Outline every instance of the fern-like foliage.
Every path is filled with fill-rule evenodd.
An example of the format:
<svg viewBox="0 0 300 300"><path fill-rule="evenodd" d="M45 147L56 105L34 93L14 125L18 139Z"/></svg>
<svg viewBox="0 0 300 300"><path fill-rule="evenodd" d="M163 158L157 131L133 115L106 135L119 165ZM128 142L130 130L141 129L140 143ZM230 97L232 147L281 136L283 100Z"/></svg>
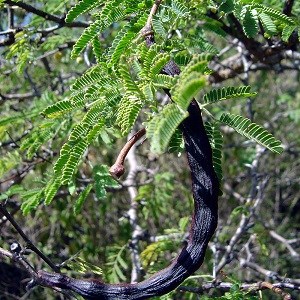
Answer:
<svg viewBox="0 0 300 300"><path fill-rule="evenodd" d="M286 26L285 26L282 32L282 40L286 42L288 42L289 38L294 31L297 30L299 35L299 29L300 27L295 25L288 25Z"/></svg>
<svg viewBox="0 0 300 300"><path fill-rule="evenodd" d="M71 90L75 92L76 91L80 91L87 88L96 83L100 85L105 85L110 83L110 81L103 71L103 69L105 70L104 66L100 64L88 70L88 71L75 81L75 83L71 86Z"/></svg>
<svg viewBox="0 0 300 300"><path fill-rule="evenodd" d="M92 45L86 52L90 60L94 65L72 83L70 93L57 101L54 96L42 113L48 120L42 122L22 140L21 149L27 152L27 157L32 158L42 145L67 132L68 136L54 165L54 174L50 176L44 188L24 196L23 211L27 213L43 201L47 204L51 203L62 185L75 184L78 167L83 160L89 157L86 154L91 144L97 142L98 136L107 141L107 133L119 134L125 135L132 130L137 120L145 123L152 152L161 153L167 150L171 152L181 152L183 147L182 137L178 127L188 114L187 109L192 99L203 96L203 106L227 99L251 97L255 95L248 86L234 87L225 87L209 91L204 96L200 94L207 85L207 77L211 72L208 67L209 61L219 51L208 40L205 32L209 31L222 37L227 37L220 21L209 18L206 14L206 10L198 7L197 1L170 0L161 5L154 17L152 23L157 44L147 47L139 33L145 24L153 3L149 1L119 0L79 0L67 14L65 22L72 22L83 13L92 12L92 21L76 42L71 53L72 58L78 57L90 43ZM262 26L267 34L278 34L282 32L283 39L288 40L292 32L297 29L298 23L293 19L263 5L236 0L218 1L219 6L213 1L204 2L217 8L221 18L233 13L242 25L245 35L250 38L254 38ZM261 127L240 116L224 114L220 120L248 138L253 139L275 152L282 152L281 144ZM74 213L78 214L89 193L93 191L99 199L106 198L106 187L118 188L117 182L112 182L107 169L97 166L92 168L94 182L83 189L74 206ZM206 123L206 129L213 151L213 163L220 180L222 176L221 162L222 138L218 123ZM10 51L10 55L14 55L24 47L24 61L30 59L28 44L25 34L16 35L18 42ZM0 120L0 126L6 126L23 118L29 119L39 115L36 110L5 117ZM187 27L195 9L201 9L204 24L186 32L183 28ZM170 76L163 74L172 59L181 69L180 75ZM115 279L124 280L125 263L117 259L115 270ZM157 98L158 93L167 93L173 102L161 108ZM115 34L103 42L104 38L113 26Z"/></svg>
<svg viewBox="0 0 300 300"><path fill-rule="evenodd" d="M261 126L255 123L253 123L248 119L238 115L228 114L230 113L223 113L220 118L220 122L221 122L231 127L237 131L237 132L246 137L253 140L263 146L276 153L280 153L283 151L283 147L280 141L274 138L274 136Z"/></svg>
<svg viewBox="0 0 300 300"><path fill-rule="evenodd" d="M40 203L42 198L43 192L40 188L36 188L38 189L32 189L28 191L21 193L21 195L20 195L23 200L22 204L21 205L21 209L24 215L26 215L32 210L37 208L37 207Z"/></svg>
<svg viewBox="0 0 300 300"><path fill-rule="evenodd" d="M236 98L247 98L253 96L254 96L258 93L254 92L251 92L251 87L249 86L242 86L238 87L225 87L218 89L214 89L207 93L203 96L203 103L206 104L213 103L224 100Z"/></svg>
<svg viewBox="0 0 300 300"><path fill-rule="evenodd" d="M277 20L281 22L282 24L289 25L289 26L296 25L296 21L292 18L275 9L268 6L263 5L261 4L255 3L250 5L250 8L252 8L256 9L258 13L260 13L262 12L268 15L275 20Z"/></svg>
<svg viewBox="0 0 300 300"><path fill-rule="evenodd" d="M106 1L103 0L81 0L74 6L69 10L66 16L65 21L67 22L71 22L75 19L80 15L85 13L100 5Z"/></svg>
<svg viewBox="0 0 300 300"><path fill-rule="evenodd" d="M91 185L90 183L80 194L76 201L75 200L75 205L73 207L73 211L75 215L78 215L80 212L86 199L93 187L92 183Z"/></svg>
<svg viewBox="0 0 300 300"><path fill-rule="evenodd" d="M297 26L297 22L295 19L284 14L280 11L268 6L261 4L253 2L250 4L246 4L242 1L238 0L234 1L232 0L228 0L223 2L218 6L219 11L226 14L233 13L240 21L242 25L244 33L250 38L254 38L257 34L259 30L260 22L265 32L270 35L276 34L280 32L279 28L281 27L285 29L282 33L282 36L286 41L294 29L295 30Z"/></svg>
<svg viewBox="0 0 300 300"><path fill-rule="evenodd" d="M22 30L22 31L16 33L15 36L15 41L9 48L9 50L6 56L9 60L10 59L16 56L17 58L17 71L20 75L23 72L28 62L32 59L31 52L32 49L35 45L29 41L28 34L27 36L26 30Z"/></svg>
<svg viewBox="0 0 300 300"><path fill-rule="evenodd" d="M106 196L107 192L107 188L115 188L115 189L120 187L118 182L110 175L108 166L105 165L99 166L98 165L93 168L93 176L95 183L95 192L98 199L104 199Z"/></svg>
<svg viewBox="0 0 300 300"><path fill-rule="evenodd" d="M145 268L149 267L150 263L157 262L158 258L161 253L171 249L173 249L174 245L173 241L169 239L165 239L153 243L149 245L142 251L141 255L141 259L143 267Z"/></svg>
<svg viewBox="0 0 300 300"><path fill-rule="evenodd" d="M172 100L180 106L184 110L186 110L192 100L206 84L206 79L204 75L207 70L208 58L210 57L208 56L199 55L194 57L184 69L178 78L177 83L172 87L171 92L172 96Z"/></svg>
<svg viewBox="0 0 300 300"><path fill-rule="evenodd" d="M130 17L133 12L137 12L138 1L134 2L130 0L120 1L122 0L112 0L105 3L101 11L96 16L96 21L86 28L80 37L75 44L72 51L71 56L72 58L76 58L84 49L88 44L93 42L98 35L112 24L119 21L124 19L126 16ZM125 44L132 40L136 32L138 32L143 22L140 20L131 26L127 27L123 32L119 34L117 39L113 47L116 51L118 49L117 53L120 53L122 47L125 47ZM74 16L76 16L78 12L76 13L72 13L70 19ZM123 35L123 42L117 47L121 40ZM92 3L88 8L89 9L94 7ZM129 28L134 30L129 31ZM116 60L115 56L113 60ZM127 32L127 35L124 33Z"/></svg>
<svg viewBox="0 0 300 300"><path fill-rule="evenodd" d="M250 9L245 8L245 12L243 15L242 26L243 24L243 29L247 37L251 38L255 37L258 32L259 27L258 26L258 15L256 10L254 9L250 10Z"/></svg>
<svg viewBox="0 0 300 300"><path fill-rule="evenodd" d="M65 265L67 265L70 269L74 271L82 274L86 274L87 272L91 272L94 274L98 275L102 275L103 272L101 268L90 263L86 261L79 257L78 257L80 253L78 253L74 255L69 259L67 260Z"/></svg>
<svg viewBox="0 0 300 300"><path fill-rule="evenodd" d="M172 0L170 9L175 13L175 15L179 17L180 18L184 18L188 16L189 16L189 10L188 8L184 3L179 1L180 0Z"/></svg>
<svg viewBox="0 0 300 300"><path fill-rule="evenodd" d="M72 104L71 100L64 100L56 103L47 107L42 113L44 115L49 118L56 118L60 117L65 114L71 111L76 108L84 106L84 103L81 101L73 102Z"/></svg>
<svg viewBox="0 0 300 300"><path fill-rule="evenodd" d="M216 122L212 123L208 122L205 123L205 128L212 150L213 165L216 173L221 184L222 178L223 180L222 163L222 155L223 141L223 137L220 130L220 125ZM222 194L221 190L220 188L220 191Z"/></svg>
<svg viewBox="0 0 300 300"><path fill-rule="evenodd" d="M11 151L4 155L0 158L0 175L1 177L7 172L12 169L16 167L20 164L22 159L18 151L14 150L16 151Z"/></svg>
<svg viewBox="0 0 300 300"><path fill-rule="evenodd" d="M168 105L164 108L148 122L147 134L151 141L151 149L153 152L160 153L166 150L171 139L177 128L187 115L186 111L189 105L192 100L206 84L206 79L205 75L208 70L207 66L210 55L198 55L193 57L185 67L180 75L174 78L166 75L157 74L169 57L169 55L160 53L158 48L153 46L148 50L144 56L144 66L142 74L151 74L147 76L153 78L153 85L157 87L167 88L171 87L170 91L172 96L173 104Z"/></svg>
<svg viewBox="0 0 300 300"><path fill-rule="evenodd" d="M59 178L52 178L54 179L50 180L44 189L44 203L47 205L49 205L52 201L57 193L60 186L61 185L60 182Z"/></svg>
<svg viewBox="0 0 300 300"><path fill-rule="evenodd" d="M152 80L153 80L153 85L157 88L162 88L170 89L176 84L177 78L175 77L170 76L163 74L157 74L159 75L155 75Z"/></svg>
<svg viewBox="0 0 300 300"><path fill-rule="evenodd" d="M176 153L180 154L184 149L184 145L181 131L177 128L175 131L175 132L171 138L170 143L169 141L169 146L168 151L171 153Z"/></svg>
<svg viewBox="0 0 300 300"><path fill-rule="evenodd" d="M24 121L29 119L32 118L37 117L39 116L39 112L35 111L29 112L31 111L29 111L24 114L22 113L17 113L7 117L2 117L0 120L0 126L5 126L9 124L23 123Z"/></svg>
<svg viewBox="0 0 300 300"><path fill-rule="evenodd" d="M136 36L139 31L141 30L145 23L147 19L147 14L142 14L142 15L133 19L119 31L112 44L108 52L108 56L110 56L110 65L114 65L118 62L124 51L129 45Z"/></svg>
<svg viewBox="0 0 300 300"><path fill-rule="evenodd" d="M199 77L199 73L197 72L192 72L187 76L185 77L183 81L180 82L180 84L177 89L173 89L174 94L173 95L173 99L182 109L186 110L188 107L193 98L198 95L199 91L205 86L206 82L206 77L202 76Z"/></svg>
<svg viewBox="0 0 300 300"><path fill-rule="evenodd" d="M120 103L118 110L117 119L117 123L120 127L123 135L127 134L132 127L136 120L143 106L143 101L134 95L127 95L129 96L124 96Z"/></svg>
<svg viewBox="0 0 300 300"><path fill-rule="evenodd" d="M101 116L104 103L99 99L90 109L79 124L75 126L69 137L68 141L62 148L60 152L60 156L54 166L55 175L60 179L61 184L67 184L72 178L82 157L86 150L88 146L94 139L99 133L102 129L104 125L104 120Z"/></svg>
<svg viewBox="0 0 300 300"><path fill-rule="evenodd" d="M266 32L271 35L276 33L277 29L275 24L271 17L263 12L262 11L259 15L259 18Z"/></svg>
<svg viewBox="0 0 300 300"><path fill-rule="evenodd" d="M30 134L27 138L23 140L21 145L20 148L22 150L27 150L27 155L28 159L31 159L37 153L39 149L43 144L51 139L54 134L54 132L53 128L57 126L52 126L49 128L45 128L39 127Z"/></svg>
<svg viewBox="0 0 300 300"><path fill-rule="evenodd" d="M128 264L127 264L125 259L123 258L126 251L127 245L122 246L124 247L119 247L117 246L113 248L111 252L112 252L108 257L108 261L110 261L106 264L111 267L110 273L109 276L109 280L114 283L119 283L123 281L123 283L126 279L125 273L128 268Z"/></svg>
<svg viewBox="0 0 300 300"><path fill-rule="evenodd" d="M148 124L147 133L148 138L150 138L151 142L151 151L157 153L161 153L165 151L171 138L175 132L176 129L182 121L186 118L188 114L184 111L179 109L176 104L169 104L163 108L161 112L154 117Z"/></svg>
<svg viewBox="0 0 300 300"><path fill-rule="evenodd" d="M120 126L122 134L126 134L131 129L137 118L145 102L145 96L143 92L140 88L137 83L132 77L128 65L123 63L120 67L119 70L122 80L124 90L125 94L119 104L117 114L117 124Z"/></svg>

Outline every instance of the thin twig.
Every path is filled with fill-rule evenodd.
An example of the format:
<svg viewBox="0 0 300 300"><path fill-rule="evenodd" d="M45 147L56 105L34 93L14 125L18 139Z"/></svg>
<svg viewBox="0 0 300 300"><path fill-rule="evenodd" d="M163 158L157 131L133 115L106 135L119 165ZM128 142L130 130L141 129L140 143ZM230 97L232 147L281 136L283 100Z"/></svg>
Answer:
<svg viewBox="0 0 300 300"><path fill-rule="evenodd" d="M288 278L280 275L276 272L271 270L266 269L257 264L253 262L248 261L244 259L240 259L239 261L241 266L247 268L249 268L261 274L266 277L283 282L291 283L299 286L300 288L300 279L298 279Z"/></svg>
<svg viewBox="0 0 300 300"><path fill-rule="evenodd" d="M36 247L24 232L15 220L10 214L4 206L3 204L0 204L0 211L7 219L21 236L26 243L26 247L30 249L34 252L44 261L56 272L60 272L59 268L46 256Z"/></svg>
<svg viewBox="0 0 300 300"><path fill-rule="evenodd" d="M89 24L85 22L74 22L66 23L64 18L63 17L59 17L55 15L50 14L46 12L36 8L29 4L27 4L21 1L19 1L5 0L4 3L9 4L7 5L19 7L25 10L43 18L46 20L52 21L59 24L62 27L82 27L84 28L89 26Z"/></svg>
<svg viewBox="0 0 300 300"><path fill-rule="evenodd" d="M299 253L295 251L293 247L290 244L289 240L286 239L277 233L273 230L270 230L269 233L272 237L282 243L289 251L292 256L297 258L300 257Z"/></svg>
<svg viewBox="0 0 300 300"><path fill-rule="evenodd" d="M256 156L251 165L250 165L252 176L252 183L251 188L250 195L245 204L247 206L253 203L251 207L248 215L244 214L242 216L239 225L236 230L229 243L224 254L216 268L215 273L217 274L221 271L223 267L231 261L233 257L232 256L233 251L236 245L243 235L247 231L247 227L251 219L254 215L257 208L263 200L263 193L266 186L269 180L268 176L258 185L257 179L257 175L258 163L260 158L264 151L264 150L261 146L257 145L256 150L257 148Z"/></svg>
<svg viewBox="0 0 300 300"><path fill-rule="evenodd" d="M150 11L147 21L145 25L141 30L140 32L140 36L144 36L144 37L148 35L153 35L152 26L152 22L153 18L157 12L159 7L162 2L162 0L156 0Z"/></svg>
<svg viewBox="0 0 300 300"><path fill-rule="evenodd" d="M145 26L148 28L152 27L152 22L153 18L157 12L159 7L162 2L162 0L156 0L153 6L152 7L149 15Z"/></svg>
<svg viewBox="0 0 300 300"><path fill-rule="evenodd" d="M294 290L300 290L300 286L293 284L285 282L276 283L272 284L264 281L265 282L249 283L243 283L239 285L241 290L246 291L255 291L267 289L270 289L276 292L275 290L284 288ZM212 289L217 289L223 291L229 291L234 285L234 283L228 282L223 282L213 281L215 282L205 283L198 287L181 286L177 290L184 292L189 292L199 294L203 294L203 292L208 291ZM283 300L291 299L292 298L287 298ZM288 295L290 294L284 293Z"/></svg>

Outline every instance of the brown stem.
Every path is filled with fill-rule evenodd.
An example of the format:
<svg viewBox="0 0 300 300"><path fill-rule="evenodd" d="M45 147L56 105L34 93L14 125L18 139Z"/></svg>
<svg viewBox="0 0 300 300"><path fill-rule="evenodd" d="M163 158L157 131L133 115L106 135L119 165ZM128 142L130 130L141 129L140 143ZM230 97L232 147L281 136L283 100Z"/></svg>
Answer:
<svg viewBox="0 0 300 300"><path fill-rule="evenodd" d="M260 285L261 288L266 288L271 290L277 294L283 297L284 300L292 300L292 298L290 294L285 292L280 288L275 286L269 282L261 282Z"/></svg>
<svg viewBox="0 0 300 300"><path fill-rule="evenodd" d="M112 176L116 178L120 178L124 173L125 172L124 163L126 157L129 151L135 143L145 135L147 129L143 128L142 129L132 136L130 140L126 143L120 152L115 162L111 167L109 171Z"/></svg>

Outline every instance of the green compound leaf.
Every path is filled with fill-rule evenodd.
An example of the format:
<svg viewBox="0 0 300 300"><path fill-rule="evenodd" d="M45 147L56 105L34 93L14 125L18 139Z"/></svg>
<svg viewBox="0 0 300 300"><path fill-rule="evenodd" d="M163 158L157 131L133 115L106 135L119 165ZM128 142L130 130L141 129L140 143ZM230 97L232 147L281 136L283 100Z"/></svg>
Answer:
<svg viewBox="0 0 300 300"><path fill-rule="evenodd" d="M85 13L96 7L104 2L103 0L81 0L74 6L69 10L66 16L65 21L68 23L72 22L74 20L80 15Z"/></svg>
<svg viewBox="0 0 300 300"><path fill-rule="evenodd" d="M44 203L47 205L49 205L52 201L57 193L60 186L60 182L59 178L58 178L51 180L47 185L44 190L44 197L45 195Z"/></svg>
<svg viewBox="0 0 300 300"><path fill-rule="evenodd" d="M21 194L21 199L22 197L23 201L21 205L21 209L24 215L26 215L31 211L37 208L37 207L40 203L43 195L43 191L40 190L42 189L32 189Z"/></svg>
<svg viewBox="0 0 300 300"><path fill-rule="evenodd" d="M251 8L255 8L258 12L259 14L262 12L268 15L273 18L273 19L278 21L283 24L288 25L297 25L293 18L287 16L279 11L268 6L268 7L264 5L260 4L251 4Z"/></svg>
<svg viewBox="0 0 300 300"><path fill-rule="evenodd" d="M108 27L113 23L124 18L129 12L125 9L118 8L122 0L113 0L108 2L107 2L97 17L97 20L93 23L87 28L85 29L80 37L76 42L72 50L71 54L71 58L76 58L85 48L88 44L92 42L97 35L101 33L104 29Z"/></svg>
<svg viewBox="0 0 300 300"><path fill-rule="evenodd" d="M246 12L244 16L242 24L243 28L244 31L247 36L247 37L252 38L256 36L258 32L259 27L258 26L258 22L257 11L255 10L246 10Z"/></svg>
<svg viewBox="0 0 300 300"><path fill-rule="evenodd" d="M239 87L225 87L217 89L214 89L207 93L203 96L203 103L206 104L213 103L224 100L236 98L245 98L249 97L254 96L258 93L254 92L250 92L251 88L250 86L241 86Z"/></svg>
<svg viewBox="0 0 300 300"><path fill-rule="evenodd" d="M42 113L44 115L49 118L56 118L60 117L64 114L69 112L76 108L82 107L84 104L80 102L77 102L75 106L70 100L64 100L56 103L47 107Z"/></svg>
<svg viewBox="0 0 300 300"><path fill-rule="evenodd" d="M192 72L190 75L185 78L184 79L184 85L182 82L175 91L172 98L174 102L178 104L182 109L186 110L191 102L195 96L197 96L200 91L205 86L206 82L206 78L197 72Z"/></svg>
<svg viewBox="0 0 300 300"><path fill-rule="evenodd" d="M118 182L110 175L109 171L109 167L105 165L100 165L102 166L95 166L93 169L93 175L95 182L95 189L96 195L98 199L102 199L106 198L106 193L107 195L106 189L109 188L119 188L120 186Z"/></svg>
<svg viewBox="0 0 300 300"><path fill-rule="evenodd" d="M73 209L74 215L78 215L80 212L86 199L93 187L92 183L91 185L90 183L80 194L75 203Z"/></svg>
<svg viewBox="0 0 300 300"><path fill-rule="evenodd" d="M283 151L283 147L280 141L274 138L274 136L261 126L255 123L253 123L248 119L238 115L234 115L229 113L223 113L220 118L220 122L221 122L231 127L237 131L237 132L246 137L253 140L261 145L274 152L279 154Z"/></svg>
<svg viewBox="0 0 300 300"><path fill-rule="evenodd" d="M175 103L168 105L164 107L162 111L153 118L148 124L147 133L147 137L150 138L151 144L151 151L157 153L162 153L166 150L169 143L176 129L179 125L188 115L188 113L179 109Z"/></svg>
<svg viewBox="0 0 300 300"><path fill-rule="evenodd" d="M212 150L213 166L219 180L220 184L221 184L223 178L222 165L222 157L223 141L223 137L220 130L220 124L217 123L219 122L209 123L211 122L206 122L205 124L205 128ZM219 194L222 195L222 191L220 187L220 191Z"/></svg>
<svg viewBox="0 0 300 300"><path fill-rule="evenodd" d="M282 33L282 39L284 42L288 42L289 38L293 32L293 31L297 29L297 25L296 27L295 25L289 26L288 25L284 27Z"/></svg>
<svg viewBox="0 0 300 300"><path fill-rule="evenodd" d="M270 16L262 12L262 13L259 14L259 18L263 26L267 33L271 34L275 34L277 30L275 23L273 21Z"/></svg>

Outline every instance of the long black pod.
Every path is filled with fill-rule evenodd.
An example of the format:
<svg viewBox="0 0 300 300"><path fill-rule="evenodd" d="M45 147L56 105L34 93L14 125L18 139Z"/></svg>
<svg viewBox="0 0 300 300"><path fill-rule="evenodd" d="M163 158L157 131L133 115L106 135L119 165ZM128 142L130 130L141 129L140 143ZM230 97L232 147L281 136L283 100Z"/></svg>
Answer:
<svg viewBox="0 0 300 300"><path fill-rule="evenodd" d="M212 159L212 151L204 128L200 108L194 99L188 107L189 116L184 120L180 126L184 139L187 156L192 179L192 188L194 200L194 212L191 224L189 239L188 243L181 251L171 265L157 273L148 279L139 283L131 284L107 284L97 280L86 280L74 279L61 274L39 271L38 276L38 283L45 286L52 287L57 287L73 291L88 299L144 299L165 294L171 291L181 284L184 280L198 269L203 262L208 243L212 236L217 226L218 209L217 198L218 200L219 183L213 168Z"/></svg>

